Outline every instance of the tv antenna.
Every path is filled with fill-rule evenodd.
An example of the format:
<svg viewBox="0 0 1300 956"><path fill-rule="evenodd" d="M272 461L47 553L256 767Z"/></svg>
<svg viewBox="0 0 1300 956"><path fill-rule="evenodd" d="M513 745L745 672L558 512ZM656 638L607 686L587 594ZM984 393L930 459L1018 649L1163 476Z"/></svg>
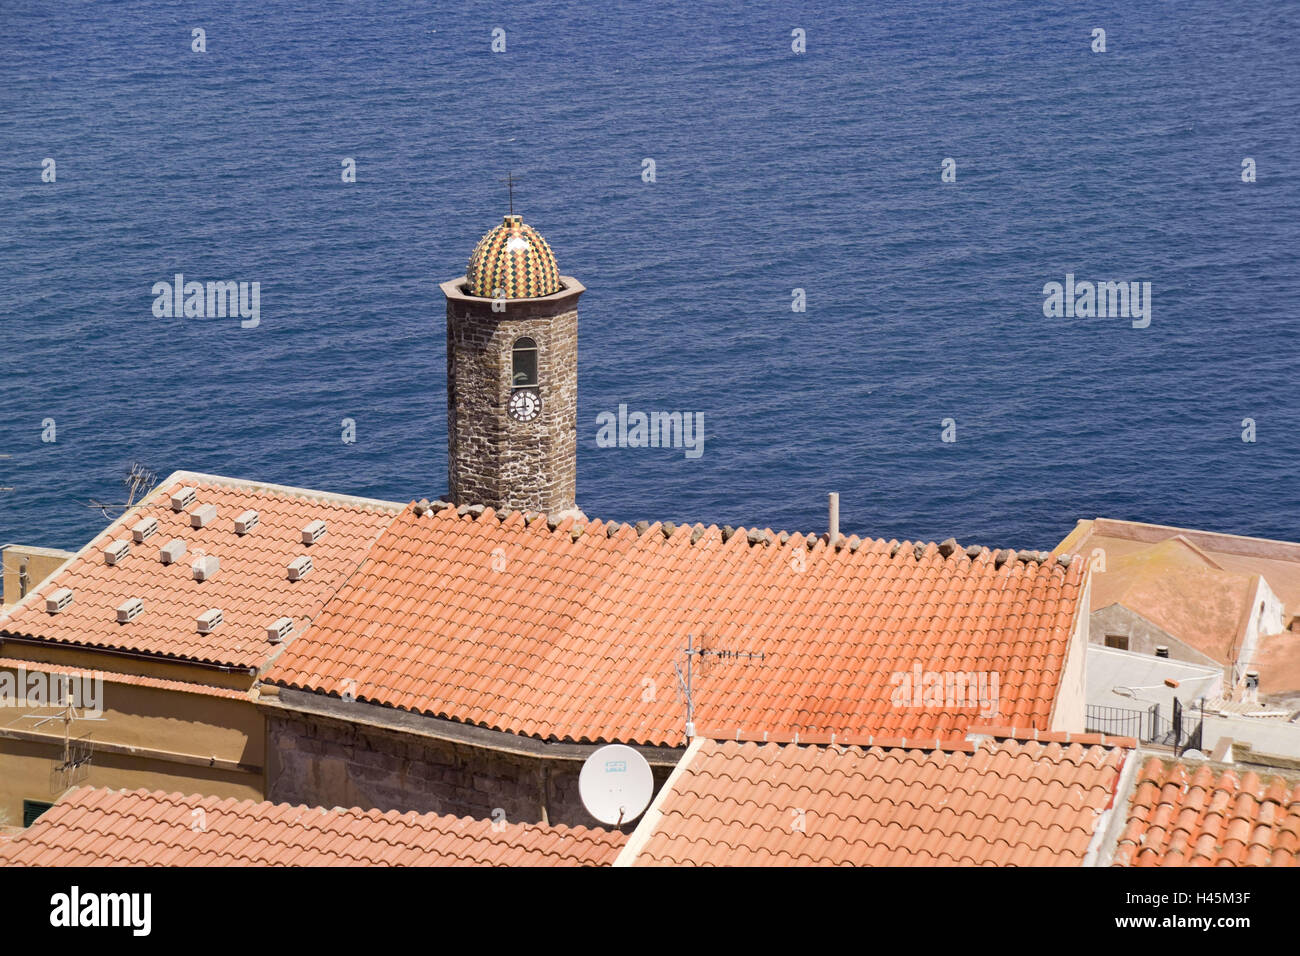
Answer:
<svg viewBox="0 0 1300 956"><path fill-rule="evenodd" d="M11 492L16 489L12 486L0 486L0 492ZM6 460L12 457L10 454L0 454L0 460Z"/></svg>
<svg viewBox="0 0 1300 956"><path fill-rule="evenodd" d="M91 498L87 507L100 510L104 517L111 520L119 517L134 506L141 497L157 484L158 478L157 473L138 462L132 462L123 480L123 484L128 490L127 502L123 503L107 503ZM109 514L110 510L116 511L116 514Z"/></svg>
<svg viewBox="0 0 1300 956"><path fill-rule="evenodd" d="M688 634L687 646L684 651L685 661L684 671L681 662L673 662L679 690L685 702L686 708L686 719L685 734L688 739L693 739L695 735L693 684L694 661L697 656L703 661L711 658L721 660L763 660L766 652L746 652L701 648L696 651L692 634Z"/></svg>
<svg viewBox="0 0 1300 956"><path fill-rule="evenodd" d="M60 709L52 715L30 714L23 716L37 721L35 728L55 720L61 722L63 727L63 748L61 761L55 763L51 770L50 793L60 795L70 788L85 780L88 775L93 755L93 743L89 738L89 733L77 738L72 737L74 723L78 721L102 721L107 719L101 716L88 716L83 712L79 713L73 697L69 692L67 679L62 675L58 675L59 701L56 705Z"/></svg>

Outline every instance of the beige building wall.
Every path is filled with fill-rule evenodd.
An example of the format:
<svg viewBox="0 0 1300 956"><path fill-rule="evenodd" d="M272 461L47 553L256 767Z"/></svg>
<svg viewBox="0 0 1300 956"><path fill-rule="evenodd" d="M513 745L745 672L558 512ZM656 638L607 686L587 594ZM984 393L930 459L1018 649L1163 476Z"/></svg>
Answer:
<svg viewBox="0 0 1300 956"><path fill-rule="evenodd" d="M1049 731L1085 732L1086 720L1086 668L1089 628L1092 580L1092 571L1089 567L1084 578L1082 592L1076 606L1074 622L1069 640L1067 653L1049 725Z"/></svg>
<svg viewBox="0 0 1300 956"><path fill-rule="evenodd" d="M67 738L90 744L90 759L84 770L60 773L57 767L64 759L65 731L60 708L20 699L0 705L0 825L22 825L24 800L51 803L70 785L152 789L262 800L265 795L265 721L250 699L233 699L105 680L98 698L102 720L76 719L68 725ZM43 673L35 663L31 668L0 667L0 681L8 674L14 682L33 673Z"/></svg>
<svg viewBox="0 0 1300 956"><path fill-rule="evenodd" d="M9 545L4 548L0 562L3 572L3 605L16 604L26 593L30 593L67 561L74 557L73 553L60 550L20 545Z"/></svg>

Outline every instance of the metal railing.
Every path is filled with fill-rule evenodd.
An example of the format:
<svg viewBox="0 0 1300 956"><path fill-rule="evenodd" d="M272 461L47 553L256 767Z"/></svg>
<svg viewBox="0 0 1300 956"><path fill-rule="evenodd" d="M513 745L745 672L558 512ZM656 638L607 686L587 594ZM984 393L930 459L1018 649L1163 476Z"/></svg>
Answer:
<svg viewBox="0 0 1300 956"><path fill-rule="evenodd" d="M1145 709L1135 709L1094 705L1086 706L1086 732L1136 738L1139 742L1171 747L1178 755L1189 749L1201 749L1204 699L1198 701L1199 713L1189 714L1179 699L1174 698L1171 719L1161 715L1161 706L1158 702Z"/></svg>

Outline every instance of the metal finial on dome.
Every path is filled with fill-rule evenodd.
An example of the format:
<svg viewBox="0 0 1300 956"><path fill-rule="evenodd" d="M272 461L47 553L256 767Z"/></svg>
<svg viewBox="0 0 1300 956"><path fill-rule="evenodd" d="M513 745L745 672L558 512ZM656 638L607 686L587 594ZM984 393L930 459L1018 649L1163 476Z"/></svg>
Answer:
<svg viewBox="0 0 1300 956"><path fill-rule="evenodd" d="M509 213L513 215L513 186L514 180L512 172L508 172L504 180L508 187L508 191Z"/></svg>

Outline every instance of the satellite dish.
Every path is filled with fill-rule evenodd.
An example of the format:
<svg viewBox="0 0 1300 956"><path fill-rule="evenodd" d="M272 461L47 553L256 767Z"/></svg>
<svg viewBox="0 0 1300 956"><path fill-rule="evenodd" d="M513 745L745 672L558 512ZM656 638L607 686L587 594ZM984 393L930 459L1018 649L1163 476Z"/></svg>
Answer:
<svg viewBox="0 0 1300 956"><path fill-rule="evenodd" d="M591 754L584 763L579 776L579 791L584 806L593 818L606 825L620 825L638 817L648 806L654 790L653 775L649 764L641 754L632 748L621 744L612 744L600 748Z"/></svg>

